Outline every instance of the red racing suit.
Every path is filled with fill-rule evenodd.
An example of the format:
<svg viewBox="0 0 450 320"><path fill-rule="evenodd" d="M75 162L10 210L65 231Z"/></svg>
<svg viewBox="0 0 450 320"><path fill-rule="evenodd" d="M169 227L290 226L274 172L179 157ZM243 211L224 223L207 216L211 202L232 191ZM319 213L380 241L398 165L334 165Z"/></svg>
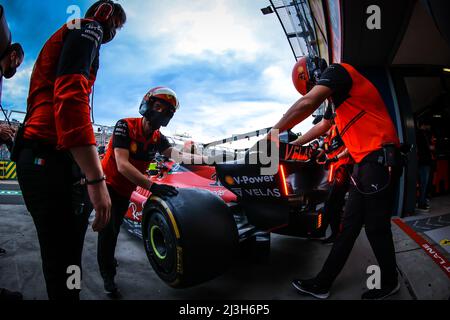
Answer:
<svg viewBox="0 0 450 320"><path fill-rule="evenodd" d="M171 146L167 138L157 130L152 133L151 137L146 137L143 130L142 122L142 118L126 118L118 121L115 127L113 135L108 145L106 153L102 161L102 166L107 179L107 184L111 187L121 196L129 199L136 186L118 171L117 164L114 152L115 147L129 150L129 162L142 173L146 171L151 161L153 161L157 152L161 154Z"/></svg>
<svg viewBox="0 0 450 320"><path fill-rule="evenodd" d="M69 149L73 147L92 145L96 143L90 116L89 96L94 83L99 65L99 51L101 46L103 34L102 26L98 22L88 19L80 20L81 29L69 29L66 23L57 32L53 34L45 44L39 55L32 73L27 104L27 117L24 132L24 138L28 140L36 140L49 145L55 145L59 149Z"/></svg>

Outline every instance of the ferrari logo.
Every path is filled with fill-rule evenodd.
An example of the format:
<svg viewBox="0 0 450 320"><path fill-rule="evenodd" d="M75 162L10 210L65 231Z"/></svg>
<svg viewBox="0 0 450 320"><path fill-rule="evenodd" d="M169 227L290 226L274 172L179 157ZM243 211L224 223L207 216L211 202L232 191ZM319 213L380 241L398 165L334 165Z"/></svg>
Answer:
<svg viewBox="0 0 450 320"><path fill-rule="evenodd" d="M137 153L138 147L136 143L137 142L132 142L130 146L130 152L133 153Z"/></svg>
<svg viewBox="0 0 450 320"><path fill-rule="evenodd" d="M450 240L448 239L444 239L440 241L440 245L443 246L450 246Z"/></svg>
<svg viewBox="0 0 450 320"><path fill-rule="evenodd" d="M299 79L305 80L306 79L305 75L305 71L303 67L304 66L299 66L297 72L298 70L298 75Z"/></svg>

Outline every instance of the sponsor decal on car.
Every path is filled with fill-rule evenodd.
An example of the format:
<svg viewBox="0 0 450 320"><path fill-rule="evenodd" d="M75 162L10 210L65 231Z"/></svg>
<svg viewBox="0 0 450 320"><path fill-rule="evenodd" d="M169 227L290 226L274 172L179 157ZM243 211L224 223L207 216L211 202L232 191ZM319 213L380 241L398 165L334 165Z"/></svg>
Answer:
<svg viewBox="0 0 450 320"><path fill-rule="evenodd" d="M281 193L279 189L275 188L275 189L268 188L262 189L257 188L253 189L232 188L231 188L232 192L236 194L241 197L245 195L253 197L272 197L279 198L281 197Z"/></svg>
<svg viewBox="0 0 450 320"><path fill-rule="evenodd" d="M272 175L267 175L265 176L251 176L253 177L245 176L236 176L238 177L226 176L225 178L225 182L229 185L252 185L257 184L274 182L274 176Z"/></svg>
<svg viewBox="0 0 450 320"><path fill-rule="evenodd" d="M284 160L290 160L305 161L309 159L308 150L308 149L303 147L299 145L287 145L286 148Z"/></svg>
<svg viewBox="0 0 450 320"><path fill-rule="evenodd" d="M250 196L257 197L273 197L280 198L281 196L280 190L278 189L272 189L268 188L266 189L245 189L244 192Z"/></svg>
<svg viewBox="0 0 450 320"><path fill-rule="evenodd" d="M219 196L220 197L224 196L225 192L224 190L211 190L211 192Z"/></svg>

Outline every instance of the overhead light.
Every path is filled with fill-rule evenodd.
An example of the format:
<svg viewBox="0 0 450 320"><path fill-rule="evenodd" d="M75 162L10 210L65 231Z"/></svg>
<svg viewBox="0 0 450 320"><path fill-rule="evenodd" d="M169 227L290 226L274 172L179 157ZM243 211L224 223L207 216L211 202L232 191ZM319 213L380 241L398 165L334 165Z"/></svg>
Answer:
<svg viewBox="0 0 450 320"><path fill-rule="evenodd" d="M267 6L269 7L263 8L261 10L264 16L265 15L274 13L274 12L272 8L272 6Z"/></svg>
<svg viewBox="0 0 450 320"><path fill-rule="evenodd" d="M450 68L443 68L443 71L446 72L450 73Z"/></svg>

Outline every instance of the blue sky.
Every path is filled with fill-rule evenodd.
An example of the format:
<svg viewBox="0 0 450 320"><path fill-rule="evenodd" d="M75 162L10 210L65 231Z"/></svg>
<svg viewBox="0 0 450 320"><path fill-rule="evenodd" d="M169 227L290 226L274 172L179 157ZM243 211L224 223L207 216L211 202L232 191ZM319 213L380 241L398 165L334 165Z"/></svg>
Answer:
<svg viewBox="0 0 450 320"><path fill-rule="evenodd" d="M120 0L127 13L128 21L114 41L101 48L101 64L95 88L95 123L113 126L119 118L139 116L138 109L142 97L150 88L161 85L170 87L176 91L180 99L181 107L168 127L162 130L166 135L188 132L196 140L203 142L266 127L273 125L299 97L292 84L290 74L295 61L281 27L275 15L262 15L260 9L270 3L266 0L195 0L191 1L175 0ZM13 41L22 43L26 53L25 61L13 79L4 81L3 104L6 109L24 110L31 71L38 54L44 43L68 18L67 7L76 4L84 12L95 0L42 0L2 0L13 37ZM310 120L296 129L303 131L311 125Z"/></svg>

